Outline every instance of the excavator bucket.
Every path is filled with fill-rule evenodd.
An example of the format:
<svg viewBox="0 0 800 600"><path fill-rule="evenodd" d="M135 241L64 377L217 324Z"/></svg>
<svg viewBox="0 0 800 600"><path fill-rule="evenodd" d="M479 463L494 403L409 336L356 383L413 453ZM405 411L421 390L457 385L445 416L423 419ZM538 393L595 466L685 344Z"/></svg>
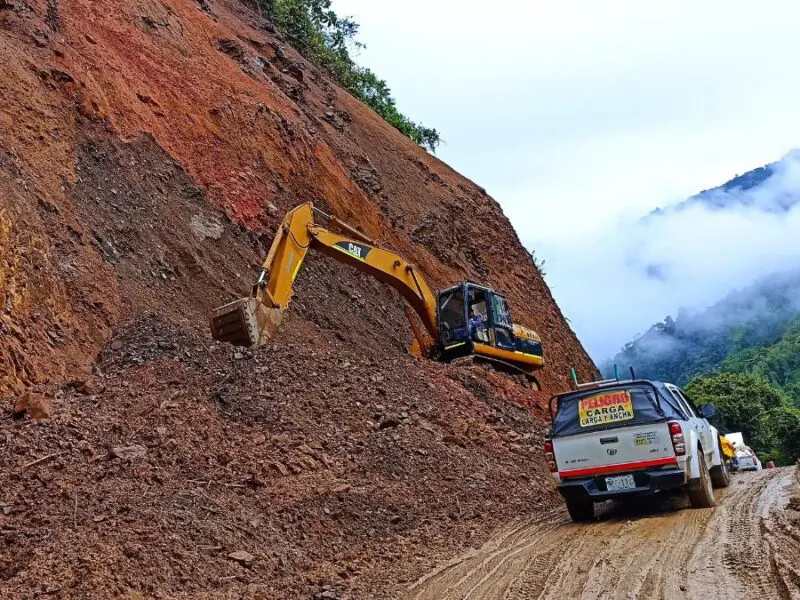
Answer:
<svg viewBox="0 0 800 600"><path fill-rule="evenodd" d="M260 337L256 313L255 300L250 298L242 298L214 309L210 321L212 336L215 340L228 342L238 346L244 346L248 347L257 345Z"/></svg>
<svg viewBox="0 0 800 600"><path fill-rule="evenodd" d="M264 344L272 335L279 325L282 312L277 309L270 309L266 307L256 298L242 298L235 301L219 307L213 310L210 321L212 336L215 340L227 342L237 346L251 347Z"/></svg>

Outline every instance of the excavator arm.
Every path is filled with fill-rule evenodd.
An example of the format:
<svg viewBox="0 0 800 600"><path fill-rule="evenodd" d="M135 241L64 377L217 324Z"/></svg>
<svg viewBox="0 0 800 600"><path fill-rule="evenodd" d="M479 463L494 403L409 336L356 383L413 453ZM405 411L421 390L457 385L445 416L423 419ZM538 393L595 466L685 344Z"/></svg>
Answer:
<svg viewBox="0 0 800 600"><path fill-rule="evenodd" d="M238 300L214 310L211 320L212 335L216 339L246 346L263 345L274 333L291 298L294 281L309 250L314 249L372 276L396 289L414 310L432 339L437 339L436 297L423 276L415 267L395 253L379 247L368 237L340 220L316 210L312 203L305 203L287 213L280 227L262 267L262 271L250 297ZM348 235L338 234L315 223L314 215L318 212L328 218L331 224ZM421 346L425 344L414 332Z"/></svg>

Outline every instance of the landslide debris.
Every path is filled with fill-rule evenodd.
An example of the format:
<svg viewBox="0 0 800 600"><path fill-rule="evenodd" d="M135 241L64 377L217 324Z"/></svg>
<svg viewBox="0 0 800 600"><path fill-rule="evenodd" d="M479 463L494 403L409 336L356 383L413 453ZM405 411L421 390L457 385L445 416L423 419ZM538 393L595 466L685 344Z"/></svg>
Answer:
<svg viewBox="0 0 800 600"><path fill-rule="evenodd" d="M88 0L58 4L58 32L51 29L53 11L41 0L15 3L0 15L0 124L0 192L6 204L0 208L0 326L4 334L0 340L0 392L20 392L31 385L64 379L87 368L113 328L142 308L161 311L160 302L186 291L194 301L168 309L200 323L208 308L245 291L265 246L264 240L233 241L240 258L225 252L240 227L269 238L285 210L311 199L415 262L436 286L469 277L506 292L517 320L536 329L545 340L549 367L539 378L546 389L556 391L567 385L571 365L587 380L595 369L562 316L549 291L498 204L483 190L416 146L301 57L262 19L236 0L219 0L212 3ZM148 278L147 267L165 280L158 299L128 308L125 289ZM207 261L202 243L187 243L185 223L194 221L196 231L227 232ZM115 218L134 230L139 217L144 219L135 248L120 247L114 240L125 235ZM135 273L128 271L131 253L151 259Z"/></svg>
<svg viewBox="0 0 800 600"><path fill-rule="evenodd" d="M529 413L498 396L480 400L461 383L485 378L480 367L442 365L397 354L387 362L306 325L298 315L290 315L286 334L267 347L251 351L206 342L204 331L178 327L155 314L145 314L120 331L103 349L91 378L44 390L54 407L48 421L0 419L0 506L0 591L4 597L25 598L45 593L62 598L111 598L137 593L145 597L272 598L310 597L328 587L348 598L390 598L440 559L465 546L479 546L490 529L554 502L548 474L539 457L544 426Z"/></svg>

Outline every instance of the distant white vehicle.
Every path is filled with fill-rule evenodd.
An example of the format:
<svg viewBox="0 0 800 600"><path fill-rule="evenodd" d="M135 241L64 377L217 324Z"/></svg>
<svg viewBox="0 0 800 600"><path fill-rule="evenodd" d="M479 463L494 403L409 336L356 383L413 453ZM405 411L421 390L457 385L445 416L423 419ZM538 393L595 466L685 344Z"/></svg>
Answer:
<svg viewBox="0 0 800 600"><path fill-rule="evenodd" d="M748 446L744 443L743 434L740 432L726 434L724 437L733 444L735 454L734 469L743 471L748 470L758 471L762 470L762 465L755 452Z"/></svg>
<svg viewBox="0 0 800 600"><path fill-rule="evenodd" d="M749 470L759 471L762 470L762 465L756 454L747 446L743 446L735 449L736 457L737 469L742 471Z"/></svg>
<svg viewBox="0 0 800 600"><path fill-rule="evenodd" d="M725 438L735 446L733 447L740 446L745 446L742 432L736 432L734 433L729 433L724 435Z"/></svg>

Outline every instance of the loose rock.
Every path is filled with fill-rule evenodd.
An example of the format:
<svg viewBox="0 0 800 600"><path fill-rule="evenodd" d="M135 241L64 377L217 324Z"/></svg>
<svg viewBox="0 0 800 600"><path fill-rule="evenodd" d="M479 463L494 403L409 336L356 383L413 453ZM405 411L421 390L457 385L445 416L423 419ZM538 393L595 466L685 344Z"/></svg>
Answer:
<svg viewBox="0 0 800 600"><path fill-rule="evenodd" d="M29 392L26 392L18 397L13 408L13 417L20 418L26 414L33 420L41 420L50 418L51 414L51 410L48 402L43 395Z"/></svg>
<svg viewBox="0 0 800 600"><path fill-rule="evenodd" d="M381 421L379 425L379 429L383 430L384 429L397 427L401 424L401 420L395 416L390 416L385 418Z"/></svg>
<svg viewBox="0 0 800 600"><path fill-rule="evenodd" d="M146 454L147 450L144 446L138 445L133 445L125 447L115 447L111 449L111 453L113 456L122 460L131 460L143 457Z"/></svg>
<svg viewBox="0 0 800 600"><path fill-rule="evenodd" d="M253 555L245 551L241 551L231 552L227 557L245 566L249 566L254 562L255 558Z"/></svg>

